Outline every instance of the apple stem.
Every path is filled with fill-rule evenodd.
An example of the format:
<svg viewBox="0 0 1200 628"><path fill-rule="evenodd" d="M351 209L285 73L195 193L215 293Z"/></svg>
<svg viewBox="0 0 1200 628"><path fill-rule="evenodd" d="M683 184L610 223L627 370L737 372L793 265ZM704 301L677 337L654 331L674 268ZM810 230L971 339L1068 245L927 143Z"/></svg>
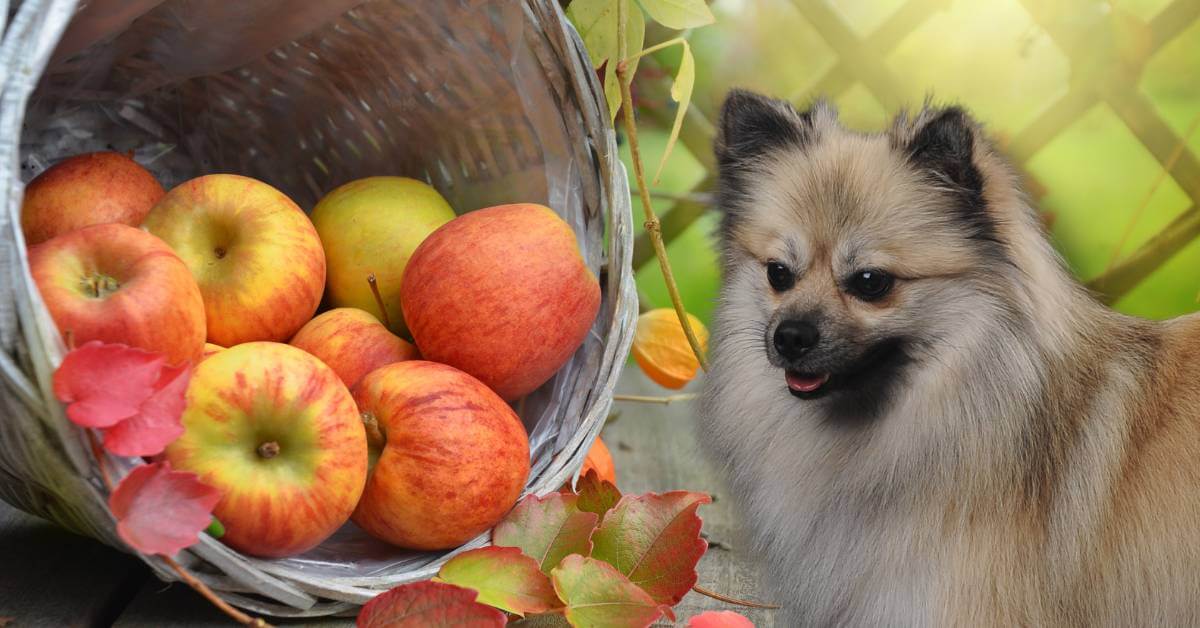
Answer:
<svg viewBox="0 0 1200 628"><path fill-rule="evenodd" d="M362 412L360 416L363 422L367 437L368 442L371 447L378 449L382 449L386 442L386 438L382 430L379 425L377 418L370 412Z"/></svg>
<svg viewBox="0 0 1200 628"><path fill-rule="evenodd" d="M383 299L379 290L376 276L373 272L367 275L367 280L375 300L381 312L381 319L384 325L390 329L392 328L386 308Z"/></svg>
<svg viewBox="0 0 1200 628"><path fill-rule="evenodd" d="M275 441L268 441L259 445L256 451L259 456L264 459L272 459L280 453L280 445Z"/></svg>

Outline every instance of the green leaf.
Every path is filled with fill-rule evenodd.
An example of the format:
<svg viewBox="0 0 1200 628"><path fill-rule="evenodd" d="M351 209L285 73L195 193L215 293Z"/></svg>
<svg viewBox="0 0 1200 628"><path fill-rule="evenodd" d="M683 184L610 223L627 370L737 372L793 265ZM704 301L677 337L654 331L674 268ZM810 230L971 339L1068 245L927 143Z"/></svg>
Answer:
<svg viewBox="0 0 1200 628"><path fill-rule="evenodd" d="M642 588L657 602L673 606L680 601L696 582L696 565L707 549L707 542L700 537L702 522L695 512L700 505L712 501L707 494L683 491L675 491L659 495L652 493L640 496L626 496L607 514L593 535L593 557L607 562Z"/></svg>
<svg viewBox="0 0 1200 628"><path fill-rule="evenodd" d="M678 104L676 113L668 140L654 177L654 183L657 184L663 169L678 139L682 123L689 107L695 81L695 61L687 40L680 40L683 50L678 71L670 91L671 96Z"/></svg>
<svg viewBox="0 0 1200 628"><path fill-rule="evenodd" d="M641 5L653 20L669 28L676 29L687 29L713 23L715 19L704 0L639 0Z"/></svg>
<svg viewBox="0 0 1200 628"><path fill-rule="evenodd" d="M579 510L592 513L602 517L620 501L622 495L615 485L599 478L598 474L593 470L589 470L577 483L576 488L578 495L577 505Z"/></svg>
<svg viewBox="0 0 1200 628"><path fill-rule="evenodd" d="M598 560L574 554L563 559L561 565L552 570L551 577L556 593L566 603L565 616L575 628L643 628L665 614L673 620L673 615L670 608L659 604L644 591L610 565Z"/></svg>
<svg viewBox="0 0 1200 628"><path fill-rule="evenodd" d="M615 34L612 46L612 58L608 60L604 73L604 92L605 100L608 104L608 119L613 120L617 118L617 113L620 108L620 84L617 78L617 63L638 53L642 48L642 43L646 42L646 16L642 15L642 10L628 0L617 0L624 3L629 10L625 14L625 50L617 50L619 44ZM625 76L632 80L637 70L637 58L628 63ZM617 2L606 0L612 7L613 30L617 28ZM592 53L588 48L588 55Z"/></svg>
<svg viewBox="0 0 1200 628"><path fill-rule="evenodd" d="M537 562L514 547L502 547L490 546L465 552L454 557L442 567L435 581L442 582L478 591L477 601L522 616L526 613L546 613L562 606L548 577L540 570Z"/></svg>
<svg viewBox="0 0 1200 628"><path fill-rule="evenodd" d="M617 4L611 0L573 0L567 10L567 16L578 32L592 61L593 67L597 69L608 59L617 55Z"/></svg>
<svg viewBox="0 0 1200 628"><path fill-rule="evenodd" d="M378 596L363 606L357 618L356 628L424 628L469 626L479 628L504 628L507 618L501 611L476 602L476 592L462 587L430 581L423 581L398 586Z"/></svg>
<svg viewBox="0 0 1200 628"><path fill-rule="evenodd" d="M548 574L565 556L575 553L585 555L590 553L592 548L591 536L599 520L599 516L591 512L582 512L578 506L579 496L571 494L552 493L543 497L529 496L518 503L505 519L493 529L493 545L517 548L535 561L543 572Z"/></svg>

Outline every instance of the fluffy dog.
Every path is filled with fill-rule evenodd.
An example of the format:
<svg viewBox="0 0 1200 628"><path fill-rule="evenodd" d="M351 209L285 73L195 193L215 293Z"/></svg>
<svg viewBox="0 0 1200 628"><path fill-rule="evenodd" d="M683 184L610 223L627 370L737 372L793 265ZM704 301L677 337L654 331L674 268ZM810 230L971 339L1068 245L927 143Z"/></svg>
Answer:
<svg viewBox="0 0 1200 628"><path fill-rule="evenodd" d="M705 444L724 466L784 613L784 625L919 626L1200 626L1200 316L1155 323L1112 312L1074 281L1049 243L1013 172L963 109L926 107L914 116L900 115L887 132L866 135L842 128L832 107L819 103L803 113L783 102L735 90L722 106L717 147L723 281L701 414Z"/></svg>

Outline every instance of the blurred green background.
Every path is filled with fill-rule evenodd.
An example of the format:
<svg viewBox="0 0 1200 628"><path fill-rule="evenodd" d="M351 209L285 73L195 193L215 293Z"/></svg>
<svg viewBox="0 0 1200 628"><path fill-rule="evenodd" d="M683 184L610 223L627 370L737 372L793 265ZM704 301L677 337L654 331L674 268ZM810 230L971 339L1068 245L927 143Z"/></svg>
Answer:
<svg viewBox="0 0 1200 628"><path fill-rule="evenodd" d="M1200 214L1195 206L1200 197L1200 132L1181 142L1200 114L1200 0L1116 0L1109 2L1014 0L717 0L711 4L717 23L685 33L695 51L698 80L681 141L657 185L651 186L669 244L668 249L687 308L708 323L717 292L718 276L713 237L717 216L707 208L711 186L711 124L729 87L746 87L803 104L820 95L837 103L843 123L864 130L881 129L901 107L917 107L928 96L969 107L1023 172L1032 202L1046 217L1053 240L1079 278L1092 281L1112 268L1114 280L1092 286L1123 312L1161 319L1200 309ZM664 147L674 106L666 93L680 54L675 48L658 54L640 67L634 85L643 157L650 177ZM637 249L639 287L647 308L670 306L658 266L644 241ZM680 34L650 25L646 46ZM635 222L641 224L641 204L634 198ZM627 141L621 151L632 176ZM1164 177L1164 163L1174 166Z"/></svg>

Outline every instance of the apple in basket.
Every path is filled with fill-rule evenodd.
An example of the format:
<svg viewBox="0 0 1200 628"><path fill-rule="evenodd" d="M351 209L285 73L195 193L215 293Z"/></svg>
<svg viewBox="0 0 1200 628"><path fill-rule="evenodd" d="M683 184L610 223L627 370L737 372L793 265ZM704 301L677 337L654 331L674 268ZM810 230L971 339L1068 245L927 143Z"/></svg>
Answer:
<svg viewBox="0 0 1200 628"><path fill-rule="evenodd" d="M353 307L366 311L386 322L393 333L404 334L405 328L400 304L401 279L408 261L416 247L432 232L455 217L454 211L436 189L420 181L404 177L378 176L361 179L342 185L325 196L312 210L311 217L324 246L328 268L328 300L333 307ZM381 312L367 279L373 274L387 312Z"/></svg>
<svg viewBox="0 0 1200 628"><path fill-rule="evenodd" d="M216 174L195 178L172 189L147 215L142 226L167 242L187 265L199 284L206 312L209 342L228 347L245 342L263 340L285 342L312 317L319 305L325 281L325 258L317 233L303 211L282 192L261 181L233 174Z"/></svg>
<svg viewBox="0 0 1200 628"><path fill-rule="evenodd" d="M555 374L583 342L597 314L601 296L598 280L584 262L572 228L550 208L534 204L511 204L478 210L462 215L433 232L415 251L404 275L402 287L404 316L418 348L425 358L459 368L484 382L506 400L515 400L536 389Z"/></svg>
<svg viewBox="0 0 1200 628"><path fill-rule="evenodd" d="M223 493L213 513L226 529L223 541L241 552L264 557L281 557L301 553L319 544L347 521L362 493L367 471L367 444L365 431L349 391L330 368L298 348L271 342L253 342L234 346L211 355L196 366L186 393L187 404L182 417L185 433L168 447L165 455L173 467L195 473L205 482Z"/></svg>
<svg viewBox="0 0 1200 628"><path fill-rule="evenodd" d="M87 226L114 222L137 227L148 212L164 195L163 188L153 175L128 156L113 152L100 152L74 156L60 162L39 175L26 186L21 213L21 227L28 245L34 245L56 236Z"/></svg>
<svg viewBox="0 0 1200 628"><path fill-rule="evenodd" d="M199 359L204 348L205 328L204 308L199 288L185 265L162 240L137 228L116 223L90 226L61 235L29 248L28 257L31 274L52 317L66 342L77 346L92 340L126 344L162 354L173 364Z"/></svg>
<svg viewBox="0 0 1200 628"><path fill-rule="evenodd" d="M417 358L416 347L390 332L381 322L368 312L353 308L337 308L318 315L302 327L289 344L302 349L320 359L337 373L347 387L352 388L368 373L388 364Z"/></svg>
<svg viewBox="0 0 1200 628"><path fill-rule="evenodd" d="M456 547L495 525L511 509L523 491L530 470L529 447L525 429L514 411L490 389L468 374L443 364L416 360L389 365L368 374L356 387L354 396L367 427L373 465L363 495L352 518L354 522L373 536L403 547L421 550L436 550Z"/></svg>

